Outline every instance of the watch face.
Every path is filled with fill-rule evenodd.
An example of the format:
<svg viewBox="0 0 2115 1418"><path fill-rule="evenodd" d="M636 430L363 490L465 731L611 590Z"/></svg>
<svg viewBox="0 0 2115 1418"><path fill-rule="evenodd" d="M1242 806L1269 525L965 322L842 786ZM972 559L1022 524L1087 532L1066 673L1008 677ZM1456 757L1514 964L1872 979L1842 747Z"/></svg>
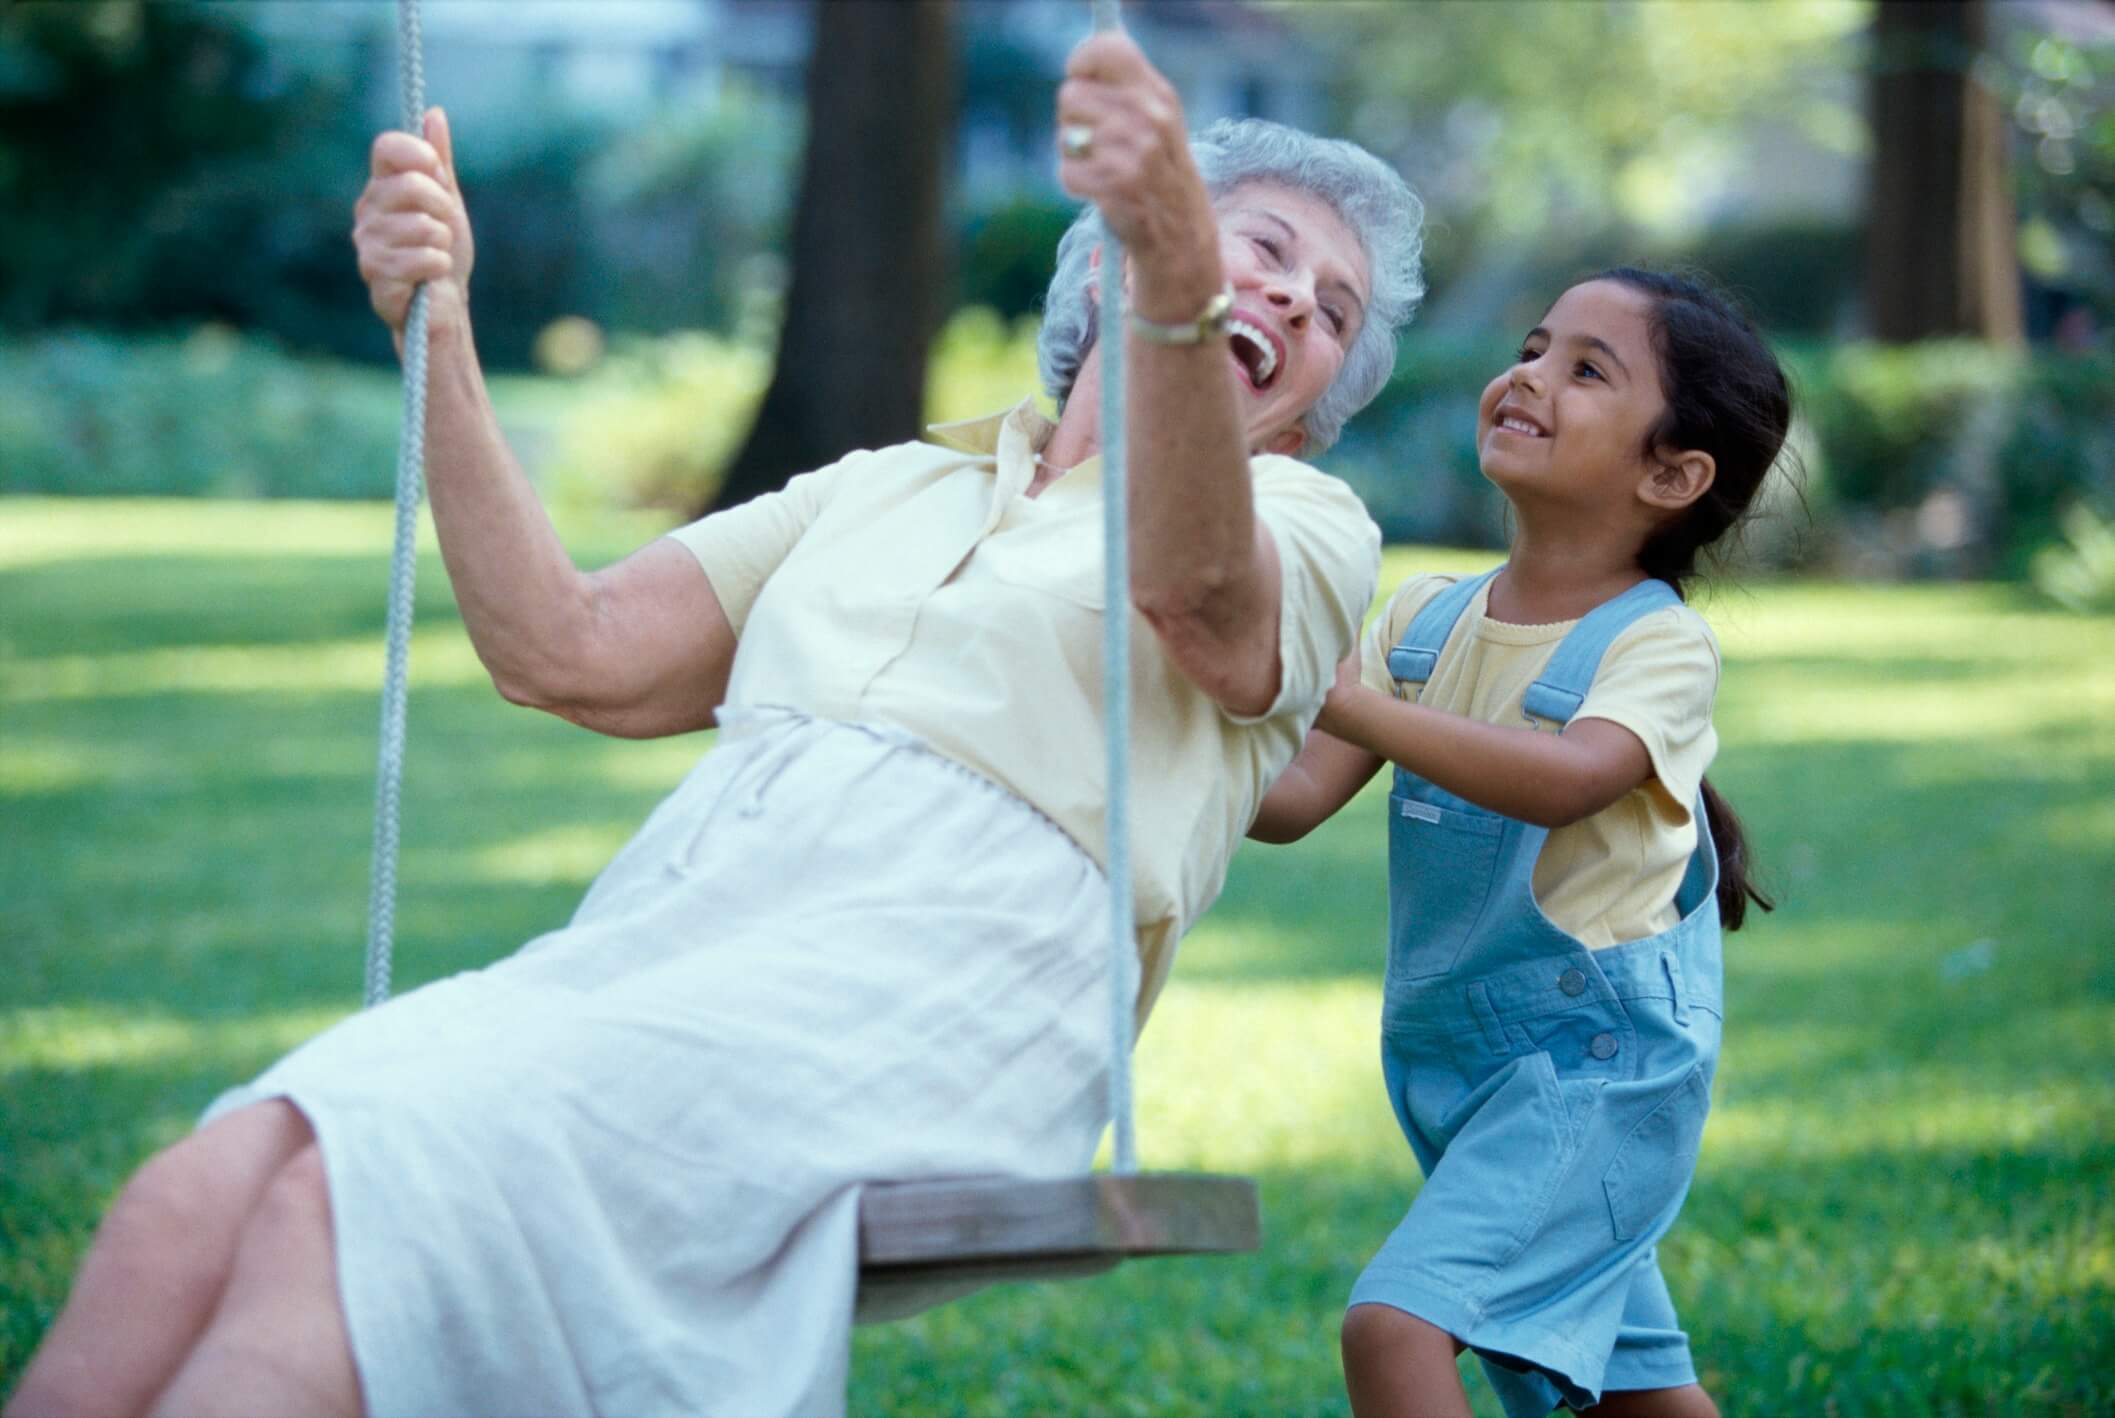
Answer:
<svg viewBox="0 0 2115 1418"><path fill-rule="evenodd" d="M1133 312L1127 312L1129 323L1134 332L1151 342L1166 344L1195 344L1224 334L1231 318L1234 298L1231 285L1226 285L1210 300L1194 321L1181 323L1164 323L1149 321Z"/></svg>

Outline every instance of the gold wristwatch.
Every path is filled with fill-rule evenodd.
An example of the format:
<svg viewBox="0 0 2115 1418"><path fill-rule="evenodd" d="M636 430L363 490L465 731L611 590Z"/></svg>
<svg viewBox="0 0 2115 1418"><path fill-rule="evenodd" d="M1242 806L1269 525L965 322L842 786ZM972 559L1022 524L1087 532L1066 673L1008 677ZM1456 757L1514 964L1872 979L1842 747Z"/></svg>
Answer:
<svg viewBox="0 0 2115 1418"><path fill-rule="evenodd" d="M1211 299L1194 320L1177 323L1161 323L1148 320L1126 307L1127 323L1135 334L1148 342L1165 345L1195 345L1221 336L1226 332L1232 313L1235 295L1229 282Z"/></svg>

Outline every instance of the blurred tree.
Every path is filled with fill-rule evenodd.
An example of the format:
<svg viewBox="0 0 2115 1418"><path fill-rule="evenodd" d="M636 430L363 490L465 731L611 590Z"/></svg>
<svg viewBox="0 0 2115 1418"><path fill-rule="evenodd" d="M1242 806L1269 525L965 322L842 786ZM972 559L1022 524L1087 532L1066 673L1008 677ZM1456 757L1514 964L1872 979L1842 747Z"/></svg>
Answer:
<svg viewBox="0 0 2115 1418"><path fill-rule="evenodd" d="M342 186L289 152L295 133L352 132L341 93L276 72L239 18L200 5L96 0L92 3L0 6L0 264L0 326L19 328L69 321L131 325L204 319L286 326L359 318L360 330L386 356L387 346L355 299L356 280L342 252L348 202ZM327 227L332 264L327 274L307 260Z"/></svg>
<svg viewBox="0 0 2115 1418"><path fill-rule="evenodd" d="M807 79L808 136L792 230L791 274L773 377L750 435L728 470L714 503L728 506L781 487L794 474L832 462L852 449L900 443L919 432L928 351L943 314L946 257L943 233L943 173L951 155L956 79L951 0L872 0L818 5Z"/></svg>
<svg viewBox="0 0 2115 1418"><path fill-rule="evenodd" d="M2035 280L2030 288L2029 335L2047 335L2072 348L2090 346L2099 330L2115 335L2115 3L2101 2L2058 12L2069 33L2018 25L2009 36L2009 67L1997 70L2003 105L2012 115L2021 137L2015 166L2021 210L2021 262Z"/></svg>
<svg viewBox="0 0 2115 1418"><path fill-rule="evenodd" d="M1399 165L1447 222L1461 247L1557 231L1573 236L1616 223L1661 231L1696 224L1732 174L1742 134L1760 121L1783 122L1823 147L1848 152L1859 146L1858 117L1839 81L1846 67L1845 41L1854 39L1869 11L1865 0L1791 0L1768 4L1545 3L1541 0L1490 0L1479 4L1285 5L1283 12L1337 60L1345 133Z"/></svg>
<svg viewBox="0 0 2115 1418"><path fill-rule="evenodd" d="M585 168L586 219L594 231L597 261L584 275L585 308L617 329L660 333L681 329L731 330L768 321L762 340L776 334L775 283L758 276L784 247L792 182L802 138L800 105L729 77L708 102L673 106L650 121L616 132Z"/></svg>
<svg viewBox="0 0 2115 1418"><path fill-rule="evenodd" d="M2009 132L1996 95L1977 69L1988 40L1988 14L1983 0L1881 0L1875 15L1869 74L1872 141L1867 218L1867 306L1873 334L1890 343L1963 334L2006 345L2022 341L2022 323L2017 228L2007 153Z"/></svg>

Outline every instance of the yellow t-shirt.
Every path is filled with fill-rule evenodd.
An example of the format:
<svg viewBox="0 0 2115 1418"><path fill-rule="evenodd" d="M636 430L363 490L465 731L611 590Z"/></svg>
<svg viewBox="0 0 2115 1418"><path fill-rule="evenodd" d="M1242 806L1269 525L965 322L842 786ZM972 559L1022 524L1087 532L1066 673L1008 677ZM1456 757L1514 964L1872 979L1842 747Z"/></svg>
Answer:
<svg viewBox="0 0 2115 1418"><path fill-rule="evenodd" d="M1653 777L1600 812L1549 833L1533 874L1534 896L1552 922L1594 949L1654 935L1678 922L1674 899L1698 836L1691 807L1718 744L1710 717L1720 669L1717 642L1705 620L1684 604L1643 615L1611 643L1576 718L1598 718L1621 725L1641 739L1651 759ZM1524 714L1523 698L1575 622L1520 626L1487 617L1488 585L1466 607L1418 699L1426 705L1490 723L1558 732L1557 724ZM1426 574L1405 581L1370 627L1360 657L1363 684L1405 698L1413 692L1390 676L1386 657L1427 602L1458 577Z"/></svg>
<svg viewBox="0 0 2115 1418"><path fill-rule="evenodd" d="M790 707L825 718L893 724L1021 796L1106 865L1102 647L1104 595L1099 460L1075 467L1031 499L1024 495L1054 426L1025 401L1009 413L933 429L954 447L917 443L860 453L792 480L786 490L713 515L671 533L696 555L739 637L726 702ZM1141 959L1141 1021L1171 966L1175 942L1216 896L1263 793L1297 752L1374 595L1381 538L1361 503L1344 484L1292 459L1264 454L1250 460L1256 511L1274 538L1283 571L1279 631L1281 682L1275 703L1255 718L1229 714L1172 664L1142 616L1131 617L1133 877Z"/></svg>

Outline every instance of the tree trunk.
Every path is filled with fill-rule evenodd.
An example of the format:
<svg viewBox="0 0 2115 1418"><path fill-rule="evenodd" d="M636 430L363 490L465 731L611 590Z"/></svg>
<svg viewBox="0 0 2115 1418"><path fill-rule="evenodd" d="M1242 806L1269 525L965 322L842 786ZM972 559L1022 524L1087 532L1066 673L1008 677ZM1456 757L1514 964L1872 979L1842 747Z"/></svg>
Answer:
<svg viewBox="0 0 2115 1418"><path fill-rule="evenodd" d="M1962 335L2015 345L2023 339L2015 212L2010 182L2005 117L1996 98L1973 68L1987 40L1985 0L1880 0L1875 17L1869 91L1873 139L1867 219L1867 301L1874 336L1889 343Z"/></svg>
<svg viewBox="0 0 2115 1418"><path fill-rule="evenodd" d="M940 320L945 278L942 187L952 139L956 86L951 0L816 0L815 37L807 74L808 137L792 232L791 274L774 374L751 431L711 505L729 506L782 487L790 477L859 449L903 442L920 432L928 351Z"/></svg>

